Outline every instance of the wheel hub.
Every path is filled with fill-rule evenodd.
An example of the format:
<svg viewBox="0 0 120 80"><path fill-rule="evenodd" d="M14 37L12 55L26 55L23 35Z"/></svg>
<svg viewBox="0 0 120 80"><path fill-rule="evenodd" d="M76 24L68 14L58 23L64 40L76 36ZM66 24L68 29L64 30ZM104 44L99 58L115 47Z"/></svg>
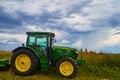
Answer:
<svg viewBox="0 0 120 80"><path fill-rule="evenodd" d="M67 76L71 75L72 74L74 69L73 70L73 65L69 62L67 61L65 61L60 64L60 68L59 68L62 75Z"/></svg>
<svg viewBox="0 0 120 80"><path fill-rule="evenodd" d="M25 54L21 54L17 56L15 62L16 69L20 71L20 72L24 72L28 71L31 66L31 60L29 56Z"/></svg>

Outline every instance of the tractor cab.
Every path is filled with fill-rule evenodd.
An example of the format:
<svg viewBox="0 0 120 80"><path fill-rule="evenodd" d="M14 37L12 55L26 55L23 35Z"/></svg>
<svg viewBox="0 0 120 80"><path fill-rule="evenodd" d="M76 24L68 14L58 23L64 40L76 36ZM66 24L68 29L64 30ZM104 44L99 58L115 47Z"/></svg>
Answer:
<svg viewBox="0 0 120 80"><path fill-rule="evenodd" d="M38 50L39 53L41 57L48 57L50 59L53 57L50 55L54 55L52 53L52 43L55 36L55 34L50 32L27 32L27 34L28 36L26 45L29 46L30 46L35 49Z"/></svg>

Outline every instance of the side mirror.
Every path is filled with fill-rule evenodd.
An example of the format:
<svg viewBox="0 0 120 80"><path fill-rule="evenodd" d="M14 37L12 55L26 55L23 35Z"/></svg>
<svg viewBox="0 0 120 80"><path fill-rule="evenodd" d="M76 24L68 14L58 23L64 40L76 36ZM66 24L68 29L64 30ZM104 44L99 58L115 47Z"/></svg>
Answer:
<svg viewBox="0 0 120 80"><path fill-rule="evenodd" d="M56 42L56 38L53 38L53 42Z"/></svg>
<svg viewBox="0 0 120 80"><path fill-rule="evenodd" d="M21 45L24 46L24 44Z"/></svg>
<svg viewBox="0 0 120 80"><path fill-rule="evenodd" d="M55 37L54 41L57 42L56 38Z"/></svg>

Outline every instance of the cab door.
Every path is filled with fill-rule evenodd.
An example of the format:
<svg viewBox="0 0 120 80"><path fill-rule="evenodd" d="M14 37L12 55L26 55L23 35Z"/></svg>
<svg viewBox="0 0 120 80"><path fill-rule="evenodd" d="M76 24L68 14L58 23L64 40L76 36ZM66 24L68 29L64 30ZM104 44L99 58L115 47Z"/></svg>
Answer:
<svg viewBox="0 0 120 80"><path fill-rule="evenodd" d="M47 36L44 36L40 37L36 37L36 45L38 46L39 50L39 52L42 57L40 58L41 70L46 71L44 70L48 70L49 64L48 57L47 53L48 54L47 50L48 46L48 41Z"/></svg>
<svg viewBox="0 0 120 80"><path fill-rule="evenodd" d="M36 45L38 46L40 53L41 56L43 57L47 57L47 37L37 37L36 40Z"/></svg>
<svg viewBox="0 0 120 80"><path fill-rule="evenodd" d="M48 37L47 36L35 35L30 35L28 41L28 45L32 47L38 51L40 53L37 53L41 56L40 59L40 64L41 70L46 71L44 70L48 70L49 65L48 54L47 47L48 49Z"/></svg>

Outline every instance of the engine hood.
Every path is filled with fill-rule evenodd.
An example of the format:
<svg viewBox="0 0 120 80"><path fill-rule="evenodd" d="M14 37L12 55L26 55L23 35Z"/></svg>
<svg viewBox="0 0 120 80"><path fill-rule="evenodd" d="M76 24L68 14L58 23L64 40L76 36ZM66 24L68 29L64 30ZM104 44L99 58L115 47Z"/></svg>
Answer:
<svg viewBox="0 0 120 80"><path fill-rule="evenodd" d="M78 50L75 48L68 47L60 46L54 46L53 49L54 55L55 57L53 58L57 58L56 59L61 56L65 56L70 57L74 59L76 59L78 56Z"/></svg>
<svg viewBox="0 0 120 80"><path fill-rule="evenodd" d="M76 50L78 49L69 47L59 46L54 46L53 49L56 50L54 49L65 50L73 50L78 51Z"/></svg>

